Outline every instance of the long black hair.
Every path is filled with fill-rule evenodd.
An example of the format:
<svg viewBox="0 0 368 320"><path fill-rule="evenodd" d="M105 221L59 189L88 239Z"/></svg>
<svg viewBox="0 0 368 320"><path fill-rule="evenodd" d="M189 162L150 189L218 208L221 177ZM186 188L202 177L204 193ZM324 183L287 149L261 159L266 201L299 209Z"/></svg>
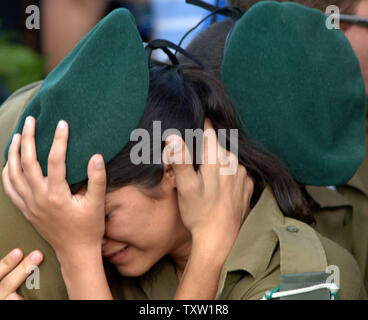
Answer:
<svg viewBox="0 0 368 320"><path fill-rule="evenodd" d="M228 134L230 129L239 129L238 140L238 150L239 164L246 167L248 175L254 180L254 191L251 201L251 206L255 205L266 185L270 185L280 208L285 216L294 218L310 224L314 222L308 202L299 186L293 179L278 159L260 148L247 137L246 128L242 125L235 109L223 85L212 76L199 67L190 64L186 65L170 65L156 62L150 64L150 84L148 100L138 128L148 131L151 139L149 147L151 160L154 154L153 131L153 121L160 121L162 131L173 128L179 130L185 141L185 129L203 129L205 118L209 118L215 130L225 129ZM135 185L147 190L158 185L163 177L164 171L162 161L158 164L133 164L130 158L131 150L138 142L130 141L115 158L106 165L108 191L130 185ZM230 143L229 134L226 135L226 146L229 150ZM160 142L160 156L166 143ZM75 192L81 185L72 186ZM194 167L198 168L193 155ZM198 151L194 149L194 154Z"/></svg>

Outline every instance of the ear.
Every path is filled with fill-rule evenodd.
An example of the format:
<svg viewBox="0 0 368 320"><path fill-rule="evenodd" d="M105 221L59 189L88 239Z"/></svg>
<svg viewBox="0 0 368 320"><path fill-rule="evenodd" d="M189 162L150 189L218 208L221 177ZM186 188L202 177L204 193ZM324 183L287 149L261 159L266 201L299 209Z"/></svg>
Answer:
<svg viewBox="0 0 368 320"><path fill-rule="evenodd" d="M162 180L162 182L165 187L165 189L171 189L176 188L176 181L174 171L171 165L164 162L163 164L164 166L164 174Z"/></svg>

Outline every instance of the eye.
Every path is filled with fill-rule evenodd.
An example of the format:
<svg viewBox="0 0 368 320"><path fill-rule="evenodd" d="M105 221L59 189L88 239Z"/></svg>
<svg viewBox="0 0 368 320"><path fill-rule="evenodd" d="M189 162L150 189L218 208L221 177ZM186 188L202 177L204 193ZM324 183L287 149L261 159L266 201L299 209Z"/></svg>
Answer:
<svg viewBox="0 0 368 320"><path fill-rule="evenodd" d="M112 212L110 211L111 212L107 212L105 215L105 220L108 220Z"/></svg>

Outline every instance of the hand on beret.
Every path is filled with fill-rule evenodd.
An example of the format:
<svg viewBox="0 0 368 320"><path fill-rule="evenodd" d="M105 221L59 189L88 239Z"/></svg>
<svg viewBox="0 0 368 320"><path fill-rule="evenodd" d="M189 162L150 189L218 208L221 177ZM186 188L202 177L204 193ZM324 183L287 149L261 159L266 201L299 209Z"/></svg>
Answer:
<svg viewBox="0 0 368 320"><path fill-rule="evenodd" d="M209 120L205 124L203 155L204 162L196 172L193 165L187 161L190 157L186 144L182 139L176 136L170 136L167 140L168 145L173 144L173 153L169 148L165 148L163 157L172 168L175 176L175 180L181 217L185 226L192 234L193 240L200 238L207 241L197 243L210 243L213 248L220 242L223 249L225 242L231 248L242 223L249 204L253 189L253 182L247 175L245 167L240 165L236 156L228 152L219 145L216 134ZM227 165L233 169L230 174L224 170ZM217 250L216 256L221 255ZM213 241L208 240L213 237Z"/></svg>
<svg viewBox="0 0 368 320"><path fill-rule="evenodd" d="M106 186L106 175L103 158L99 155L95 155L90 159L88 167L88 175L89 181L87 191L82 194L72 195L66 179L66 170L65 161L67 148L69 129L66 121L60 121L57 128L48 160L48 176L44 177L36 156L35 137L36 120L32 117L27 118L22 135L16 134L9 149L8 162L3 172L3 180L6 194L22 212L44 238L49 242L56 252L58 258L62 257L71 256L73 252L79 252L92 249L101 252L102 240L105 228L104 205ZM22 151L20 156L20 146Z"/></svg>

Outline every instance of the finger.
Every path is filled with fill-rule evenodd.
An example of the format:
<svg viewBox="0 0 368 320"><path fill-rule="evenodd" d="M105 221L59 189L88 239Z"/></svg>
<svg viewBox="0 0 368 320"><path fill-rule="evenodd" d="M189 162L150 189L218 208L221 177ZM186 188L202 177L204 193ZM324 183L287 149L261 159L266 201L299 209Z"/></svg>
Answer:
<svg viewBox="0 0 368 320"><path fill-rule="evenodd" d="M25 124L23 128L21 143L21 164L23 169L24 175L31 189L33 190L40 187L40 186L44 181L44 177L39 163L37 159L36 145L35 140L35 132L36 122L33 117L30 116L26 118Z"/></svg>
<svg viewBox="0 0 368 320"><path fill-rule="evenodd" d="M218 158L218 142L216 133L214 129L209 128L204 131L203 140L203 156L202 154L203 163L200 167L200 171L204 177L209 178L212 176L214 179L214 175L218 175L219 168L220 166L220 162Z"/></svg>
<svg viewBox="0 0 368 320"><path fill-rule="evenodd" d="M88 183L86 197L98 204L104 204L105 195L106 191L106 184L107 182L106 173L103 156L98 154L91 157L88 166Z"/></svg>
<svg viewBox="0 0 368 320"><path fill-rule="evenodd" d="M22 250L18 249L14 249L6 256L0 261L0 280L17 266L21 260L23 256Z"/></svg>
<svg viewBox="0 0 368 320"><path fill-rule="evenodd" d="M5 298L5 300L24 300L24 298L15 292L13 293L12 293Z"/></svg>
<svg viewBox="0 0 368 320"><path fill-rule="evenodd" d="M180 137L175 135L170 135L166 140L166 144L165 148L163 152L163 158L166 163L171 166L175 175L176 186L178 191L182 196L189 192L193 191L199 187L200 179L198 175L195 171L191 161L187 160L192 158L191 157L188 149L184 141Z"/></svg>
<svg viewBox="0 0 368 320"><path fill-rule="evenodd" d="M226 160L220 160L221 162L220 175L236 175L238 171L239 163L238 157L236 156L232 153L223 149L219 151L221 152L224 151L226 152L221 156L226 158Z"/></svg>
<svg viewBox="0 0 368 320"><path fill-rule="evenodd" d="M29 255L12 271L1 280L0 285L0 298L1 300L5 298L10 294L16 291L27 278L34 269L36 267L41 263L43 259L43 254L39 251L34 251Z"/></svg>
<svg viewBox="0 0 368 320"><path fill-rule="evenodd" d="M243 200L244 208L242 218L243 219L248 215L251 208L250 207L251 196L252 196L254 189L254 183L252 179L248 176L246 176L244 180L243 195Z"/></svg>
<svg viewBox="0 0 368 320"><path fill-rule="evenodd" d="M47 175L48 177L47 181L49 190L55 193L59 193L67 191L70 192L68 184L66 180L66 158L67 148L69 133L69 129L68 124L64 121L60 121L55 132L53 143L49 154L48 161L48 171Z"/></svg>
<svg viewBox="0 0 368 320"><path fill-rule="evenodd" d="M18 194L23 198L27 198L31 195L31 191L29 187L28 183L24 175L21 163L19 149L20 151L21 135L16 133L14 136L8 152L8 174L12 185Z"/></svg>
<svg viewBox="0 0 368 320"><path fill-rule="evenodd" d="M204 126L204 130L210 129L214 130L214 128L212 123L210 119L209 118L205 118Z"/></svg>
<svg viewBox="0 0 368 320"><path fill-rule="evenodd" d="M230 160L231 162L230 156L231 156L229 151L228 151L220 145L220 142L218 145L218 157L219 163L221 167L228 167L230 164Z"/></svg>
<svg viewBox="0 0 368 320"><path fill-rule="evenodd" d="M2 176L2 180L4 188L5 193L10 199L17 208L21 210L25 215L26 213L26 207L25 203L21 197L16 191L12 185L9 176L8 164L7 163L4 169L3 168Z"/></svg>

